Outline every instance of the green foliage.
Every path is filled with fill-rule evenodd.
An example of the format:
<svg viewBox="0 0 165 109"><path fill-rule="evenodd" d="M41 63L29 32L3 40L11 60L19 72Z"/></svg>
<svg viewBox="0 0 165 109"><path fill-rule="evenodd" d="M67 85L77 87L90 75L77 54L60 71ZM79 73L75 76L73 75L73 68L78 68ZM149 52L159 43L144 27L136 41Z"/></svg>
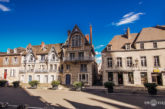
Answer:
<svg viewBox="0 0 165 109"><path fill-rule="evenodd" d="M37 87L37 86L39 83L39 81L33 80L34 81L30 81L29 84L31 87Z"/></svg>
<svg viewBox="0 0 165 109"><path fill-rule="evenodd" d="M157 87L156 89L157 85L158 84L152 83L145 83L144 85L147 89L149 94L152 95L156 95L157 93Z"/></svg>
<svg viewBox="0 0 165 109"><path fill-rule="evenodd" d="M0 80L0 87L5 87L8 81L6 80Z"/></svg>
<svg viewBox="0 0 165 109"><path fill-rule="evenodd" d="M84 83L82 82L75 81L73 84L74 87L76 88L80 88L84 86Z"/></svg>
<svg viewBox="0 0 165 109"><path fill-rule="evenodd" d="M112 82L109 81L104 83L105 88L107 88L109 93L113 93L113 86L114 86L116 85Z"/></svg>
<svg viewBox="0 0 165 109"><path fill-rule="evenodd" d="M59 85L60 83L60 81L52 81L51 83L52 87L55 87Z"/></svg>
<svg viewBox="0 0 165 109"><path fill-rule="evenodd" d="M12 82L12 83L15 88L19 87L20 81L16 81Z"/></svg>

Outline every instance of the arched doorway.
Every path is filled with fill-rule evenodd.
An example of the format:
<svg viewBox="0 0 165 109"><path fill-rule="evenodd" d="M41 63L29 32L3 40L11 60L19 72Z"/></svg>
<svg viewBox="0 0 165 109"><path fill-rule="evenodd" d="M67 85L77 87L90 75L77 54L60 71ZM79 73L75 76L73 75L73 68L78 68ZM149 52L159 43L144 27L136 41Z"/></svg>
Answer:
<svg viewBox="0 0 165 109"><path fill-rule="evenodd" d="M67 74L66 76L66 80L65 81L66 85L70 85L70 83L71 79L70 81L71 77L70 74Z"/></svg>

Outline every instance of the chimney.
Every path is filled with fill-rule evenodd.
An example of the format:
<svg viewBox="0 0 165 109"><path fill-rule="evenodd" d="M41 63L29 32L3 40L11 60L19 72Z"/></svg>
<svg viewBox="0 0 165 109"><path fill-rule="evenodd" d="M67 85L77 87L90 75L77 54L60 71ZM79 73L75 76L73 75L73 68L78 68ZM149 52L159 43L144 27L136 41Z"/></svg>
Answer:
<svg viewBox="0 0 165 109"><path fill-rule="evenodd" d="M45 44L42 40L41 45L41 49L44 48Z"/></svg>
<svg viewBox="0 0 165 109"><path fill-rule="evenodd" d="M129 40L130 38L131 40L130 28L128 26L126 33L126 34Z"/></svg>
<svg viewBox="0 0 165 109"><path fill-rule="evenodd" d="M72 31L68 30L68 38L70 36L71 32Z"/></svg>
<svg viewBox="0 0 165 109"><path fill-rule="evenodd" d="M90 25L90 43L92 46L92 25Z"/></svg>
<svg viewBox="0 0 165 109"><path fill-rule="evenodd" d="M89 43L89 34L86 34L85 37Z"/></svg>
<svg viewBox="0 0 165 109"><path fill-rule="evenodd" d="M32 47L31 43L29 43L28 48L31 48Z"/></svg>

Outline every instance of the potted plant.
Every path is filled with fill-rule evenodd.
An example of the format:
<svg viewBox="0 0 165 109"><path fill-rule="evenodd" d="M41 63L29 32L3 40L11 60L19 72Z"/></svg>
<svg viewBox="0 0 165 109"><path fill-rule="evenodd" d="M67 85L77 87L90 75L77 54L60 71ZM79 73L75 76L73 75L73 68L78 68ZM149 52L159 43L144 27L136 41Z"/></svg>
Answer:
<svg viewBox="0 0 165 109"><path fill-rule="evenodd" d="M73 84L74 87L76 91L81 91L83 86L84 86L84 83L82 82L75 81Z"/></svg>
<svg viewBox="0 0 165 109"><path fill-rule="evenodd" d="M32 89L36 89L38 84L39 84L39 82L35 80L31 81L30 80L29 85L30 85Z"/></svg>
<svg viewBox="0 0 165 109"><path fill-rule="evenodd" d="M19 87L20 81L16 81L12 82L12 83L15 88Z"/></svg>
<svg viewBox="0 0 165 109"><path fill-rule="evenodd" d="M0 80L0 87L4 87L7 86L8 82L7 80Z"/></svg>
<svg viewBox="0 0 165 109"><path fill-rule="evenodd" d="M149 96L150 95L157 95L157 87L156 89L157 85L158 84L152 83L146 83L143 85L147 88Z"/></svg>
<svg viewBox="0 0 165 109"><path fill-rule="evenodd" d="M51 82L52 88L52 89L56 89L54 90L58 89L58 85L60 84L60 81L56 80L58 81L53 81Z"/></svg>
<svg viewBox="0 0 165 109"><path fill-rule="evenodd" d="M113 93L113 91L114 83L109 81L104 83L105 88L109 89L108 90L108 93Z"/></svg>

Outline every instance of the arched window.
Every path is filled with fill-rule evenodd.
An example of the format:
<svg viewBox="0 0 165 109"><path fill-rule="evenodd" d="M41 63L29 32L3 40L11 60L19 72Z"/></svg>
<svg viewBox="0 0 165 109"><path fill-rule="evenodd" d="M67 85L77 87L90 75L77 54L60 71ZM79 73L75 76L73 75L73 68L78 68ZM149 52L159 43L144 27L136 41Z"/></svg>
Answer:
<svg viewBox="0 0 165 109"><path fill-rule="evenodd" d="M76 35L72 37L72 47L76 47L81 46L81 37L78 35Z"/></svg>
<svg viewBox="0 0 165 109"><path fill-rule="evenodd" d="M55 54L52 54L52 60L55 60Z"/></svg>

